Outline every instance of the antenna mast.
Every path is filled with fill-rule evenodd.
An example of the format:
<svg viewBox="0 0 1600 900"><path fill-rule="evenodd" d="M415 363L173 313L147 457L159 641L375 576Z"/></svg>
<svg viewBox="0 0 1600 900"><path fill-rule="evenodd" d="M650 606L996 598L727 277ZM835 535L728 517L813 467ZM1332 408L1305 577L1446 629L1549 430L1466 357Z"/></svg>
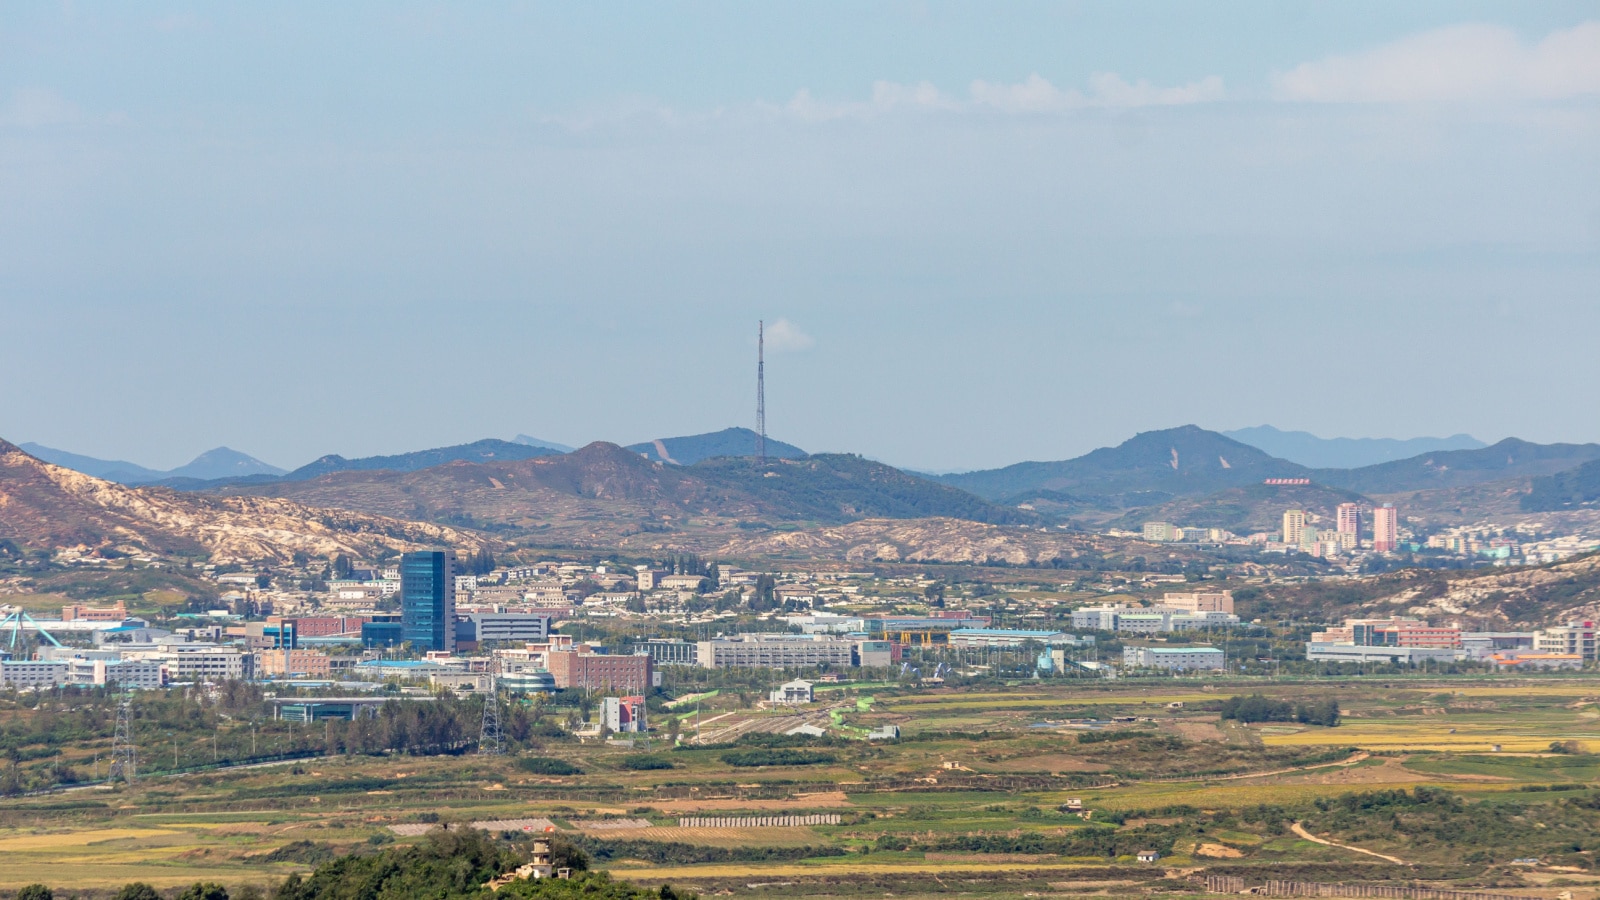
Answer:
<svg viewBox="0 0 1600 900"><path fill-rule="evenodd" d="M757 410L757 436L756 453L758 464L763 467L767 464L765 418L764 385L764 321L758 321L758 387Z"/></svg>

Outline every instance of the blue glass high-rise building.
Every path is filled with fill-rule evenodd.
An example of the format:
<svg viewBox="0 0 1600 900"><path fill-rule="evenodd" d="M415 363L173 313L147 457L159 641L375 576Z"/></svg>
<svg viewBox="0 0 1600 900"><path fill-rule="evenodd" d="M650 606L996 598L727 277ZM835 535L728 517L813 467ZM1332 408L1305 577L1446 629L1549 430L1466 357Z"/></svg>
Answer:
<svg viewBox="0 0 1600 900"><path fill-rule="evenodd" d="M402 638L418 650L455 651L454 553L450 551L422 551L403 554L400 562L402 623Z"/></svg>

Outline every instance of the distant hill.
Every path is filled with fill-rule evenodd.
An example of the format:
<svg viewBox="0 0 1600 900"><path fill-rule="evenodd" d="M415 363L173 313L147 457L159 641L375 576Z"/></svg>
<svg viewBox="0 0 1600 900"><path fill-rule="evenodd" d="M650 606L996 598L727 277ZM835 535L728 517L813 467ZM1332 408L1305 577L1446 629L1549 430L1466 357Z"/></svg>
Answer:
<svg viewBox="0 0 1600 900"><path fill-rule="evenodd" d="M839 523L870 517L942 516L994 523L1032 522L1030 513L990 503L957 489L857 457L826 455L774 461L764 468L737 458L717 458L686 467L656 462L613 444L597 442L568 454L475 465L454 463L418 471L334 471L309 480L230 486L227 491L283 497L307 504L352 509L392 516L483 527L546 530L585 542L604 542L642 531L673 530L693 521L760 523L808 522Z"/></svg>
<svg viewBox="0 0 1600 900"><path fill-rule="evenodd" d="M1044 491L1053 497L1069 496L1080 502L1118 508L1155 505L1179 496L1203 496L1226 488L1260 483L1268 477L1307 477L1309 470L1217 433L1191 425L1170 429L1141 433L1114 448L1102 448L1075 459L1053 462L1025 462L999 469L944 476L938 480L997 502L1016 503Z"/></svg>
<svg viewBox="0 0 1600 900"><path fill-rule="evenodd" d="M404 472L415 471L458 461L478 463L521 460L559 454L561 451L546 447L493 439L484 439L472 443L386 456L375 456L351 460L337 455L324 456L285 475L285 481L303 481L333 472L380 470Z"/></svg>
<svg viewBox="0 0 1600 900"><path fill-rule="evenodd" d="M1146 521L1163 521L1199 528L1223 528L1240 535L1281 529L1283 510L1299 508L1316 517L1318 527L1333 527L1337 505L1347 502L1372 504L1358 493L1316 485L1269 485L1257 483L1230 488L1200 497L1179 497L1157 506L1141 508L1109 524L1114 527L1136 530Z"/></svg>
<svg viewBox="0 0 1600 900"><path fill-rule="evenodd" d="M286 470L270 465L238 451L225 447L220 447L202 454L187 464L165 473L167 478L189 478L206 480L264 475L283 475Z"/></svg>
<svg viewBox="0 0 1600 900"><path fill-rule="evenodd" d="M381 548L404 550L426 543L476 548L485 544L482 538L453 529L354 512L312 508L283 500L186 494L161 488L124 486L43 461L0 439L0 536L24 549L113 548L123 553L141 551L191 554L217 562L289 561L296 551L327 559L339 553L368 558Z"/></svg>
<svg viewBox="0 0 1600 900"><path fill-rule="evenodd" d="M167 473L122 460L105 460L44 446L36 443L29 442L20 445L20 449L40 460L98 478L126 484L154 481L166 477Z"/></svg>
<svg viewBox="0 0 1600 900"><path fill-rule="evenodd" d="M1406 439L1370 438L1322 438L1304 431L1283 431L1268 425L1221 432L1225 436L1254 447L1275 457L1313 468L1357 468L1438 451L1481 449L1488 445L1467 434L1459 434L1445 438L1423 437Z"/></svg>
<svg viewBox="0 0 1600 900"><path fill-rule="evenodd" d="M1567 471L1533 478L1528 493L1521 498L1521 509L1528 511L1553 511L1586 508L1592 508L1600 504L1600 459L1595 459Z"/></svg>
<svg viewBox="0 0 1600 900"><path fill-rule="evenodd" d="M686 466L717 457L752 457L756 455L757 433L749 428L735 427L712 433L660 439L630 445L626 448L652 460ZM766 443L766 453L769 458L795 459L806 456L806 451L768 436Z"/></svg>
<svg viewBox="0 0 1600 900"><path fill-rule="evenodd" d="M1552 475L1600 458L1600 444L1537 444L1513 438L1509 438L1483 449L1444 451L1422 454L1411 458L1354 469L1318 469L1308 473L1317 483L1370 495L1466 486L1521 477Z"/></svg>
<svg viewBox="0 0 1600 900"><path fill-rule="evenodd" d="M524 434L519 434L513 438L511 442L528 446L548 449L563 453L572 452L575 448L570 446L537 438Z"/></svg>
<svg viewBox="0 0 1600 900"><path fill-rule="evenodd" d="M169 471L154 470L130 462L103 460L27 442L18 448L38 459L96 477L124 484L143 484L175 479L210 480L225 478L283 475L284 470L227 447L219 447L201 454L185 465Z"/></svg>

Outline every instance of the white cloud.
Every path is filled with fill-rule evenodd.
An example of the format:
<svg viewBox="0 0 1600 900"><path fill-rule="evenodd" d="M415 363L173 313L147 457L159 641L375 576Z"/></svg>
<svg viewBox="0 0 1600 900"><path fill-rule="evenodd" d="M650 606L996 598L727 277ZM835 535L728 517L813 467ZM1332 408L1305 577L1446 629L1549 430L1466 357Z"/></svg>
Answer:
<svg viewBox="0 0 1600 900"><path fill-rule="evenodd" d="M1529 47L1509 28L1482 24L1458 25L1416 35L1360 54L1330 57L1301 65L1273 78L1275 96L1282 100L1316 102L1409 102L1511 99L1561 99L1600 93L1600 22L1588 22L1569 29L1554 32Z"/></svg>
<svg viewBox="0 0 1600 900"><path fill-rule="evenodd" d="M815 342L811 337L785 318L780 318L765 327L765 344L768 349L777 352L801 351L811 348Z"/></svg>
<svg viewBox="0 0 1600 900"><path fill-rule="evenodd" d="M969 92L975 104L1011 113L1032 113L1051 112L1086 106L1086 99L1078 92L1073 90L1063 91L1041 76L1033 74L1023 81L1015 84L998 84L980 80L974 81L970 87Z"/></svg>
<svg viewBox="0 0 1600 900"><path fill-rule="evenodd" d="M1222 78L1212 76L1181 86L1166 88L1157 87L1144 80L1130 84L1114 73L1097 73L1089 79L1093 92L1092 105L1111 108L1123 108L1184 105L1224 100L1225 93Z"/></svg>
<svg viewBox="0 0 1600 900"><path fill-rule="evenodd" d="M969 87L967 100L947 95L929 82L910 84L881 81L874 83L870 101L827 102L816 99L808 90L800 89L784 108L790 114L807 121L827 121L845 118L866 118L904 110L957 112L994 111L1016 114L1054 113L1086 108L1124 108L1179 105L1218 101L1226 97L1221 77L1211 76L1182 86L1162 88L1143 80L1131 83L1114 73L1097 73L1090 77L1088 92L1060 88L1036 73L1015 84L974 81Z"/></svg>
<svg viewBox="0 0 1600 900"><path fill-rule="evenodd" d="M816 100L807 89L800 89L784 108L791 114L806 121L827 121L845 118L865 118L899 110L949 110L959 108L960 104L942 93L933 85L926 81L911 85L879 80L873 84L871 100L865 101L832 102Z"/></svg>

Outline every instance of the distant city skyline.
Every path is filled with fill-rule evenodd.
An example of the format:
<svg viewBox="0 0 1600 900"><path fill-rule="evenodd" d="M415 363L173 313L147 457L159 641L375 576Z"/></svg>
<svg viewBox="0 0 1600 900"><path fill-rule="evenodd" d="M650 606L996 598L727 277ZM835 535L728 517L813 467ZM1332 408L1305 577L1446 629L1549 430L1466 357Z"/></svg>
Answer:
<svg viewBox="0 0 1600 900"><path fill-rule="evenodd" d="M1347 438L1471 434L1482 440L1600 441L1600 420L1572 414L1573 387L1599 381L1600 261L1600 15L1592 3L1241 3L1212 8L1138 2L444 7L369 3L300 8L163 3L127 7L19 6L0 11L0 308L9 338L0 369L0 437L169 470L220 444L287 468L329 453L365 457L523 434L574 445L755 427L755 322L767 321L767 432L811 451L850 451L909 468L946 472L1073 457L1140 432L1193 423L1221 431L1261 425Z"/></svg>

